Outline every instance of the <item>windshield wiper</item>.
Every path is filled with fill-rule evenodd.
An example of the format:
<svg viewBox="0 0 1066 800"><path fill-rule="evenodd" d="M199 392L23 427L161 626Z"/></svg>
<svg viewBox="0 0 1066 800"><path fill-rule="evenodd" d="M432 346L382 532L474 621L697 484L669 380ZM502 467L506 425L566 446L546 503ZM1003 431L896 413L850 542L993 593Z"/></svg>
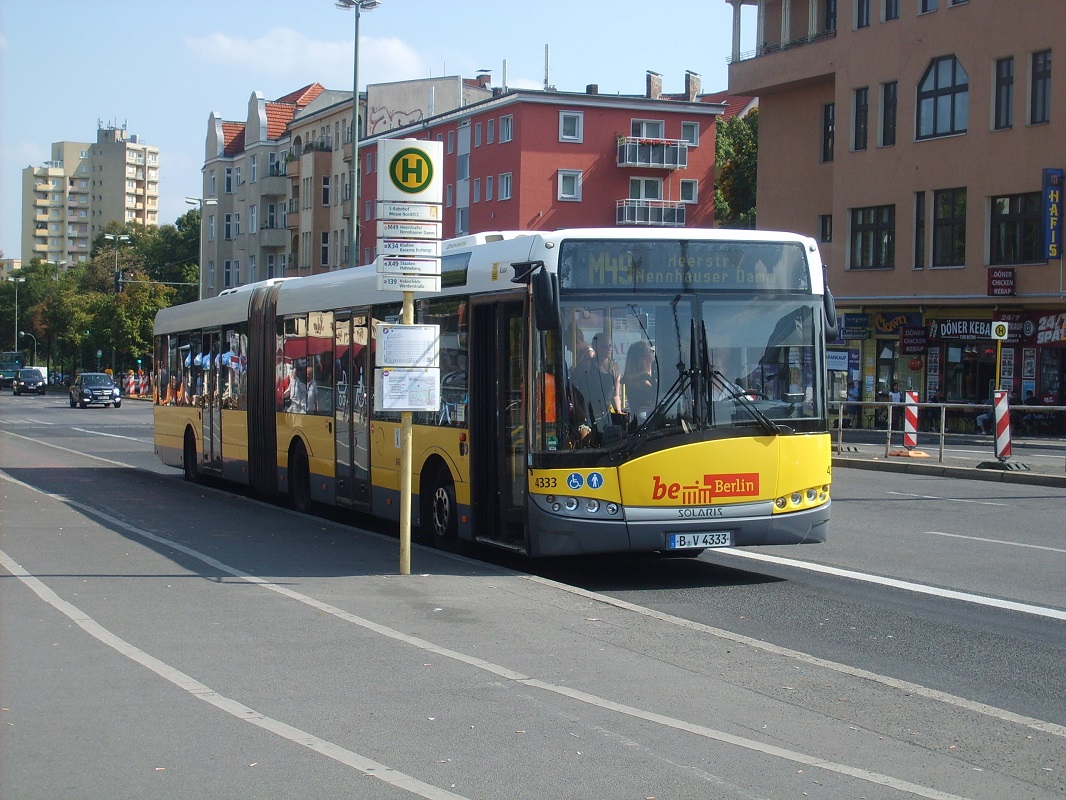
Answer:
<svg viewBox="0 0 1066 800"><path fill-rule="evenodd" d="M725 393L724 399L733 400L751 414L752 416L767 433L778 434L794 432L792 428L774 422L761 410L749 396L746 390L731 383L724 374L717 370L711 370L712 380L716 380Z"/></svg>

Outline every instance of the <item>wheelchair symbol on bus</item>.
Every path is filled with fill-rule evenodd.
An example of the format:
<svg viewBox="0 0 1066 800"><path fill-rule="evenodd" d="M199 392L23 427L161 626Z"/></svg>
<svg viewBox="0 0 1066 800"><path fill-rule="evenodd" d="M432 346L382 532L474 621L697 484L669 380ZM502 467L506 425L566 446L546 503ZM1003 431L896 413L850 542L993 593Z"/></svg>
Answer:
<svg viewBox="0 0 1066 800"><path fill-rule="evenodd" d="M567 484L570 489L575 490L580 489L583 485L584 481L582 476L578 473L575 472L570 474L567 479Z"/></svg>

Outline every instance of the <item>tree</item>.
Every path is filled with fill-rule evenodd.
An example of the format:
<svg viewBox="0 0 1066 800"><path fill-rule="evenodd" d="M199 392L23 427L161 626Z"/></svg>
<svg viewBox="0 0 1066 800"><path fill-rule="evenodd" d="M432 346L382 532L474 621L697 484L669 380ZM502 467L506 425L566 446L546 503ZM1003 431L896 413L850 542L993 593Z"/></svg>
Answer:
<svg viewBox="0 0 1066 800"><path fill-rule="evenodd" d="M756 227L756 190L758 143L758 109L754 109L746 115L734 117L717 125L716 140L716 179L714 193L715 218L720 227L751 229Z"/></svg>

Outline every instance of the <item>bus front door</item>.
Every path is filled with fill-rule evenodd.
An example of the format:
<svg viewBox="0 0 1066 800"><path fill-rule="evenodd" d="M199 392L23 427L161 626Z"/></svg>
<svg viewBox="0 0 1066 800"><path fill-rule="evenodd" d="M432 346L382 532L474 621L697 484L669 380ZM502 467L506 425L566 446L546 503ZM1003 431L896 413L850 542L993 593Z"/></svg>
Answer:
<svg viewBox="0 0 1066 800"><path fill-rule="evenodd" d="M369 481L369 414L367 403L368 315L339 313L336 316L334 352L337 360L336 399L334 410L336 488L338 505L368 507L370 502Z"/></svg>
<svg viewBox="0 0 1066 800"><path fill-rule="evenodd" d="M522 301L493 301L474 305L469 349L471 406L471 481L473 524L477 537L511 545L519 549L526 549L525 500L526 493L525 440L523 401L524 321Z"/></svg>

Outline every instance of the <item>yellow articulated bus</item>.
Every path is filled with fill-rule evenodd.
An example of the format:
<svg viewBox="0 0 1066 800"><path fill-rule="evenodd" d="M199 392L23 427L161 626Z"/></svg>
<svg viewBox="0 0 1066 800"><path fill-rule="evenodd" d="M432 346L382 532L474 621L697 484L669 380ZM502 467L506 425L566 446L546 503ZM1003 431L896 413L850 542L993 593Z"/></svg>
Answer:
<svg viewBox="0 0 1066 800"><path fill-rule="evenodd" d="M440 325L440 408L413 413L412 519L425 539L447 549L475 540L535 557L623 551L694 555L707 548L824 542L830 517L831 439L828 429L825 341L835 336L836 318L815 241L789 233L686 229L577 229L552 232L483 233L443 242L441 293L415 296L416 323ZM375 349L380 329L400 322L402 294L377 290L377 269L370 265L310 277L267 281L159 312L155 324L155 449L160 459L194 481L206 476L249 485L260 493L285 495L298 511L323 504L386 520L400 520L400 416L375 398Z"/></svg>

